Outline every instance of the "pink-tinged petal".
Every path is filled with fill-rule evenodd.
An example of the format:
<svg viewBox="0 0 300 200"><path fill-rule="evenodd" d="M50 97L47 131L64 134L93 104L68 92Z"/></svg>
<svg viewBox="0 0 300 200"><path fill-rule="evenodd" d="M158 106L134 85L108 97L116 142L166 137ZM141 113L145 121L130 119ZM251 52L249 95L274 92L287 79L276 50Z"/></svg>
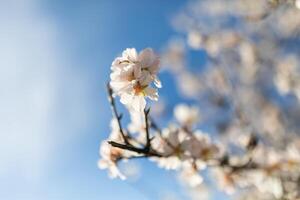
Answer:
<svg viewBox="0 0 300 200"><path fill-rule="evenodd" d="M142 70L140 65L139 64L135 64L133 69L134 75L134 76L137 80L142 74Z"/></svg>
<svg viewBox="0 0 300 200"><path fill-rule="evenodd" d="M142 50L139 55L139 60L142 65L142 68L147 68L152 65L153 65L153 64L157 58L157 56L156 56L151 48L147 48L143 50Z"/></svg>
<svg viewBox="0 0 300 200"><path fill-rule="evenodd" d="M157 74L159 70L159 60L156 61L151 65L147 68L149 72L150 70L151 74Z"/></svg>
<svg viewBox="0 0 300 200"><path fill-rule="evenodd" d="M153 79L151 75L148 71L142 71L142 73L139 79L139 83L143 86L145 86L149 85L152 81Z"/></svg>

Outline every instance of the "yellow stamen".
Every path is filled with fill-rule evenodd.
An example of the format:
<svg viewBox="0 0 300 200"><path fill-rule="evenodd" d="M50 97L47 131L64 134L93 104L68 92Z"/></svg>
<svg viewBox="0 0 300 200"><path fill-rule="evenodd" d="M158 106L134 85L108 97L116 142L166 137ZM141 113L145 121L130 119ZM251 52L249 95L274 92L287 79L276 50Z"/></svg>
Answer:
<svg viewBox="0 0 300 200"><path fill-rule="evenodd" d="M133 87L135 91L136 96L137 95L141 95L146 96L146 94L144 90L147 86L141 86L139 83L137 84Z"/></svg>

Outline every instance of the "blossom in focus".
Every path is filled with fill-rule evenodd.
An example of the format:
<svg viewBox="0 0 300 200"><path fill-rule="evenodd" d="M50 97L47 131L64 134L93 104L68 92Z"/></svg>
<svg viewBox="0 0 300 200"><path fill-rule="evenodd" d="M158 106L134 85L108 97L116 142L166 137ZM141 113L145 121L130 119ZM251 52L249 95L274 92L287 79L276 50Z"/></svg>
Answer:
<svg viewBox="0 0 300 200"><path fill-rule="evenodd" d="M182 126L186 127L190 127L199 121L200 116L199 114L199 110L197 107L193 106L189 106L185 104L180 104L176 106L174 110L174 115L177 120Z"/></svg>
<svg viewBox="0 0 300 200"><path fill-rule="evenodd" d="M135 48L128 49L123 52L121 57L117 57L113 62L111 68L112 71L110 77L111 79L110 84L115 94L120 96L121 100L120 101L128 107L133 109L137 111L142 111L146 105L145 96L153 100L157 100L158 98L157 88L161 88L161 84L157 76L159 69L159 59L157 55L149 48L145 49L138 54ZM153 82L156 88L152 87Z"/></svg>

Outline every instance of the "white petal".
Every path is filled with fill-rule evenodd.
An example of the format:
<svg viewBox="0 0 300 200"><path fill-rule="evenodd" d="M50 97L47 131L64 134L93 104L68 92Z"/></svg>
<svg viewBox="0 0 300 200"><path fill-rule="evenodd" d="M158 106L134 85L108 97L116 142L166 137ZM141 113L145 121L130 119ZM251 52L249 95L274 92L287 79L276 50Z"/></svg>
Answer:
<svg viewBox="0 0 300 200"><path fill-rule="evenodd" d="M138 56L137 52L135 48L128 48L124 51L123 52L122 56L130 61L135 62L138 60Z"/></svg>
<svg viewBox="0 0 300 200"><path fill-rule="evenodd" d="M124 105L131 104L133 102L134 96L126 93L122 94L120 99L121 103L126 104Z"/></svg>
<svg viewBox="0 0 300 200"><path fill-rule="evenodd" d="M143 96L135 96L133 99L133 101L131 103L132 106L135 111L141 112L145 109L146 105L146 102Z"/></svg>

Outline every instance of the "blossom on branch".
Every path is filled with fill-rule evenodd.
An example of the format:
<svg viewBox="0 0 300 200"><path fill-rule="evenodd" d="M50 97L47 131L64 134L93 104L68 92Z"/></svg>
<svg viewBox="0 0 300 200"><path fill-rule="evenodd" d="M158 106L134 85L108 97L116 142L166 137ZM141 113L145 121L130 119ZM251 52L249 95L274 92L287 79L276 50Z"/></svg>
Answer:
<svg viewBox="0 0 300 200"><path fill-rule="evenodd" d="M135 48L128 49L123 52L121 57L117 57L113 62L111 68L112 72L110 76L111 79L110 84L115 94L120 96L120 101L124 104L129 108L138 111L142 111L145 109L146 103L145 97L148 97L149 99L157 101L158 99L158 93L156 88L161 88L161 84L157 76L159 69L159 64L160 62L158 56L154 53L152 49L148 48L143 50L138 54ZM155 88L151 86L154 84Z"/></svg>

